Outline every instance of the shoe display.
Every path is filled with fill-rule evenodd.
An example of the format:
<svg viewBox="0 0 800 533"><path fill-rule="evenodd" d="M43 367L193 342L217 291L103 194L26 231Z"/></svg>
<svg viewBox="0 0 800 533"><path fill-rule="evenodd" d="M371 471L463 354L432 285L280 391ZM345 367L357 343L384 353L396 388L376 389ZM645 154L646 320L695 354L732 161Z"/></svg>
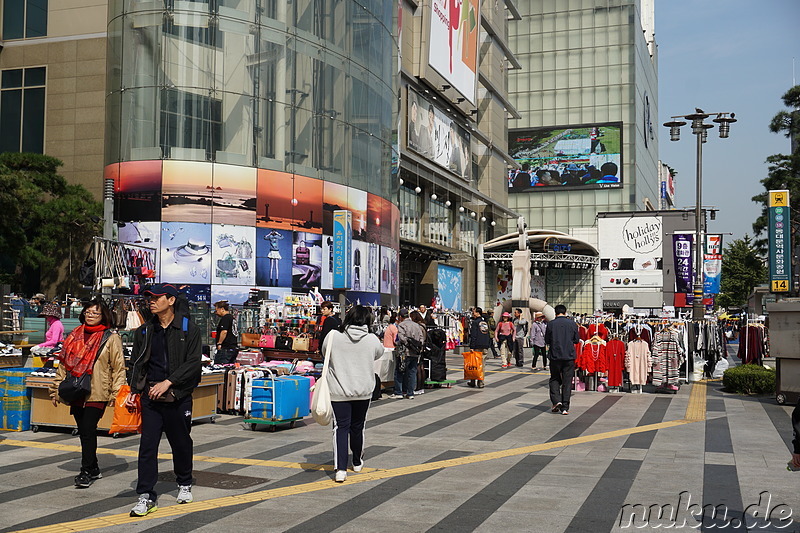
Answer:
<svg viewBox="0 0 800 533"><path fill-rule="evenodd" d="M93 484L94 480L88 473L81 471L74 479L74 484L76 488L88 488Z"/></svg>
<svg viewBox="0 0 800 533"><path fill-rule="evenodd" d="M363 461L361 464L357 465L353 465L353 471L356 473L360 473L362 470L364 466L364 465Z"/></svg>
<svg viewBox="0 0 800 533"><path fill-rule="evenodd" d="M347 474L345 470L337 470L335 473L335 479L334 477L335 482L339 483L343 483L346 479L347 478Z"/></svg>
<svg viewBox="0 0 800 533"><path fill-rule="evenodd" d="M551 412L556 413L560 412L562 408L562 404L561 403L557 403L551 408Z"/></svg>
<svg viewBox="0 0 800 533"><path fill-rule="evenodd" d="M484 381L480 380L478 381L477 382L477 388L481 389L484 388Z"/></svg>
<svg viewBox="0 0 800 533"><path fill-rule="evenodd" d="M186 486L179 485L179 490L178 495L176 500L178 504L191 503L193 500L193 496L191 491L192 485L184 485Z"/></svg>
<svg viewBox="0 0 800 533"><path fill-rule="evenodd" d="M143 494L139 496L137 504L131 509L130 514L131 517L142 517L158 509L157 505L155 501L149 499L149 494Z"/></svg>

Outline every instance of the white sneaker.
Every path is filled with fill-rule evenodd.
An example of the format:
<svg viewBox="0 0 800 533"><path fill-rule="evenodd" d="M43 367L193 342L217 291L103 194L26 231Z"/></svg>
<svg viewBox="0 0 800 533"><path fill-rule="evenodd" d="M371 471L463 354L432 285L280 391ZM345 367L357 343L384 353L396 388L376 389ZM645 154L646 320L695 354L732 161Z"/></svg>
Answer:
<svg viewBox="0 0 800 533"><path fill-rule="evenodd" d="M131 509L130 514L131 517L142 517L158 509L157 505L155 501L149 499L149 494L141 494L136 505Z"/></svg>
<svg viewBox="0 0 800 533"><path fill-rule="evenodd" d="M191 503L193 500L193 498L191 490L192 486L190 485L183 486L179 485L179 492L176 500L178 504Z"/></svg>
<svg viewBox="0 0 800 533"><path fill-rule="evenodd" d="M335 473L335 479L334 477L335 482L339 483L343 483L346 479L347 478L347 474L345 470L337 470Z"/></svg>
<svg viewBox="0 0 800 533"><path fill-rule="evenodd" d="M360 465L354 465L353 467L353 471L356 473L360 473L362 470L364 466L364 465L363 461Z"/></svg>

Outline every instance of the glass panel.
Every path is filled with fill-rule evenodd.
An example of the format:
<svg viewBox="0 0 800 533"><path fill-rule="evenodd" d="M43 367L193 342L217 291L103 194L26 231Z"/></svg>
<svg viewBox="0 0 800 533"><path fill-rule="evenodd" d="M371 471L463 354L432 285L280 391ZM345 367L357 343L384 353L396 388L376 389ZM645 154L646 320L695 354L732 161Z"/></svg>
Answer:
<svg viewBox="0 0 800 533"><path fill-rule="evenodd" d="M46 67L38 67L36 68L29 68L25 69L25 87L40 86L45 85L46 75Z"/></svg>
<svg viewBox="0 0 800 533"><path fill-rule="evenodd" d="M137 24L137 15L125 15L123 24L122 34L121 66L122 88L147 87L161 84L163 77L161 73L162 66L163 46L162 42L164 37L160 20L158 24L142 26ZM113 61L119 61L116 53ZM110 89L114 89L113 85Z"/></svg>
<svg viewBox="0 0 800 533"><path fill-rule="evenodd" d="M202 27L190 26L181 26L174 22L166 21L165 26L164 47L164 72L166 85L183 88L190 87L209 89L213 88L214 64L215 51L211 44L211 29ZM207 25L208 19L207 14L202 16ZM216 42L221 43L221 38Z"/></svg>
<svg viewBox="0 0 800 533"><path fill-rule="evenodd" d="M20 126L22 107L22 90L7 90L0 93L0 152L20 152Z"/></svg>
<svg viewBox="0 0 800 533"><path fill-rule="evenodd" d="M253 146L254 114L253 103L254 99L250 96L227 92L216 94L222 96L221 109L222 109L221 124L217 127L212 128L212 132L219 131L221 139L213 139L214 149L225 153L215 155L215 160L232 164L249 165L253 164Z"/></svg>
<svg viewBox="0 0 800 533"><path fill-rule="evenodd" d="M45 101L45 88L25 89L24 94L23 122L22 135L22 152L40 153L44 153L44 123Z"/></svg>
<svg viewBox="0 0 800 533"><path fill-rule="evenodd" d="M25 0L5 0L3 7L3 33L2 37L4 40L19 39L24 38L24 30L25 20L24 16L25 6Z"/></svg>
<svg viewBox="0 0 800 533"><path fill-rule="evenodd" d="M223 90L240 94L254 95L254 75L258 67L250 63L249 58L253 58L256 39L248 34L242 34L235 31L230 32L220 32L224 37L224 45L221 53L217 53L216 75L217 77L215 87L219 90ZM230 28L234 30L238 28Z"/></svg>
<svg viewBox="0 0 800 533"><path fill-rule="evenodd" d="M177 89L164 89L162 93L160 139L161 147L165 157L188 158L196 160L201 159L200 152L204 153L204 160L211 160L212 153L219 149L218 143L221 136L221 100L211 97L206 93L195 91L185 91ZM187 149L173 152L173 148Z"/></svg>
<svg viewBox="0 0 800 533"><path fill-rule="evenodd" d="M126 90L122 95L122 102L120 132L121 160L161 159L162 155L158 135L160 123L160 90L155 87L148 87Z"/></svg>
<svg viewBox="0 0 800 533"><path fill-rule="evenodd" d="M47 30L48 0L28 0L26 16L26 38L47 36Z"/></svg>
<svg viewBox="0 0 800 533"><path fill-rule="evenodd" d="M23 69L11 69L9 70L2 70L2 89L13 88L22 87L23 83Z"/></svg>
<svg viewBox="0 0 800 533"><path fill-rule="evenodd" d="M106 99L106 116L105 139L105 165L121 161L123 156L120 152L120 131L122 123L121 116L121 109L122 93L117 91L110 94Z"/></svg>

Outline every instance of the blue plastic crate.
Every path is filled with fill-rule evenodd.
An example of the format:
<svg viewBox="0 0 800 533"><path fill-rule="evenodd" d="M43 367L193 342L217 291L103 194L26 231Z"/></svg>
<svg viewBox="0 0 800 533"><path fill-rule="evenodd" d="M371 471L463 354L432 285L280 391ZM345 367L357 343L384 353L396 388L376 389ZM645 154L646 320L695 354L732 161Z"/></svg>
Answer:
<svg viewBox="0 0 800 533"><path fill-rule="evenodd" d="M25 410L5 410L0 413L0 429L14 431L26 431L30 429L30 415L31 417L30 409ZM7 407L7 403L4 401L4 407Z"/></svg>
<svg viewBox="0 0 800 533"><path fill-rule="evenodd" d="M21 395L27 394L27 389L25 382L31 372L37 369L31 368L13 368L0 370L0 397L8 396Z"/></svg>
<svg viewBox="0 0 800 533"><path fill-rule="evenodd" d="M253 387L253 395L251 403L251 417L275 420L288 420L302 418L308 415L310 411L310 402L309 398L310 386L310 380L302 376L281 376L273 380L254 380ZM274 393L275 402L270 404Z"/></svg>

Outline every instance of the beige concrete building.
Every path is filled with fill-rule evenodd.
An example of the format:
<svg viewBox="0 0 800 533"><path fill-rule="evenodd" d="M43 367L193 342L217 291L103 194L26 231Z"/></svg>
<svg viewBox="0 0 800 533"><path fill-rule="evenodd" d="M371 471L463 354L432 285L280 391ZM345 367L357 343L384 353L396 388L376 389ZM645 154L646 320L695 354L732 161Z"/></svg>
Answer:
<svg viewBox="0 0 800 533"><path fill-rule="evenodd" d="M82 184L100 200L102 193L102 180L104 149L107 0L1 0L0 14L2 18L2 49L0 53L0 67L2 78L0 101L3 151L27 151L42 152L62 160L64 164L61 173L72 183Z"/></svg>

